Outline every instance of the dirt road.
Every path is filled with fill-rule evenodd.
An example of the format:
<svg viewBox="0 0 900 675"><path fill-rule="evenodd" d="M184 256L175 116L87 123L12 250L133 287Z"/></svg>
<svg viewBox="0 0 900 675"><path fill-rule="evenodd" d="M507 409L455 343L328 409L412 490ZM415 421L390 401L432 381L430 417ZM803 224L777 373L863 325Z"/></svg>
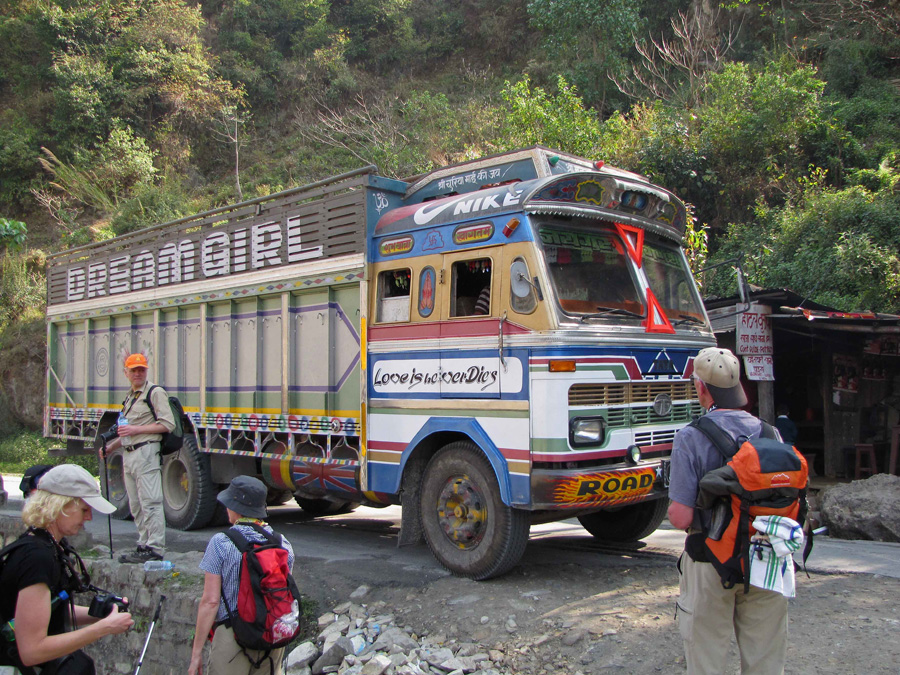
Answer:
<svg viewBox="0 0 900 675"><path fill-rule="evenodd" d="M397 624L441 641L474 642L504 654L503 672L532 675L622 673L632 674L684 672L684 660L674 612L678 581L673 558L630 558L617 556L576 556L562 554L558 562L526 562L501 579L478 583L447 576L416 588L393 587L373 588L365 599L371 602L382 600L397 615ZM869 575L815 575L798 577L799 594L790 606L790 642L787 672L806 675L900 674L900 580ZM738 655L733 647L728 673L739 673Z"/></svg>
<svg viewBox="0 0 900 675"><path fill-rule="evenodd" d="M312 520L296 508L280 507L271 511L272 526L291 537L297 557L294 571L303 592L317 602L322 613L346 600L361 584L371 587L361 603L382 603L409 632L444 642L473 642L502 656L499 672L519 675L683 673L682 647L673 613L679 586L675 566L678 548L663 528L651 537L649 546L634 551L605 552L575 521L535 527L522 563L504 577L486 582L474 582L450 576L431 556L426 547L396 548L400 511L363 509L348 515ZM791 601L788 673L804 675L900 675L900 579L869 574L812 574L810 579L798 574L798 597ZM182 569L194 568L211 534L221 528L209 528L195 532L168 531L171 550ZM117 551L134 545L133 522L112 521ZM96 542L107 540L107 519L100 518L88 524ZM733 649L728 675L738 672L738 658Z"/></svg>

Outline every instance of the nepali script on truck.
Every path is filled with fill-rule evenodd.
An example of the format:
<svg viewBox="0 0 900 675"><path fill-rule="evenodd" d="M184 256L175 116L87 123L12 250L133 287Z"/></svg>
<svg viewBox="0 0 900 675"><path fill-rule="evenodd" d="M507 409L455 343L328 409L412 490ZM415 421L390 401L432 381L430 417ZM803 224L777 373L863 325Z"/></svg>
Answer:
<svg viewBox="0 0 900 675"><path fill-rule="evenodd" d="M149 378L180 399L186 412L184 448L162 460L164 503L168 525L181 529L201 528L218 518L216 495L237 474L257 476L268 485L271 505L291 499L313 516L367 506L402 505L399 544L426 541L438 560L455 574L483 580L504 573L520 561L532 523L576 517L592 536L608 541L633 541L652 533L665 517L670 452L674 434L701 411L690 381L695 353L716 343L682 248L687 210L673 194L635 174L540 146L438 169L405 182L380 176L373 166L56 254L48 262L48 366L44 434L66 441L66 453L90 452L116 419L129 388L122 365L125 354L143 351L150 361ZM102 478L121 517L129 515L120 454L111 455Z"/></svg>

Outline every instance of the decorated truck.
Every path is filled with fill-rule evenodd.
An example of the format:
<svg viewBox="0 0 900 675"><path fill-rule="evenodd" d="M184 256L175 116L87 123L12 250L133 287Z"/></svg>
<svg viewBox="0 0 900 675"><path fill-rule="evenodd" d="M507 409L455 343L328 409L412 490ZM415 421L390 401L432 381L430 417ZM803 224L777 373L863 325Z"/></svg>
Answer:
<svg viewBox="0 0 900 675"><path fill-rule="evenodd" d="M522 558L532 523L577 518L593 537L616 542L637 540L653 532L665 517L669 459L674 434L701 411L690 381L695 352L716 343L682 248L687 210L673 194L635 174L539 146L446 167L405 181L381 177L373 166L56 254L48 260L48 364L44 435L66 440L66 453L92 452L117 416L129 387L122 365L125 354L143 351L150 361L149 379L179 398L186 412L184 447L162 460L164 503L168 525L181 529L200 528L218 519L216 495L237 474L258 476L269 486L271 505L291 499L311 515L336 514L359 506L402 505L399 544L426 541L438 560L454 573L480 580L503 574ZM129 514L120 454L110 456L102 479L122 518Z"/></svg>

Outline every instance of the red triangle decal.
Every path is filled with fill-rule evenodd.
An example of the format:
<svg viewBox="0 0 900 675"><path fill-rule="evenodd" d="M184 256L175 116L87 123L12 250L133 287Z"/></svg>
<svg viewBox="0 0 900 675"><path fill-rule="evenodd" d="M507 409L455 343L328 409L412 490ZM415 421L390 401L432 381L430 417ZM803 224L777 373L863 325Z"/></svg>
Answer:
<svg viewBox="0 0 900 675"><path fill-rule="evenodd" d="M629 255L638 267L642 267L642 258L644 238L644 230L638 227L633 226L620 223L614 223L619 235L625 242Z"/></svg>
<svg viewBox="0 0 900 675"><path fill-rule="evenodd" d="M676 332L663 311L659 302L651 290L647 287L646 292L648 309L647 318L644 325L647 333L670 333L674 334Z"/></svg>

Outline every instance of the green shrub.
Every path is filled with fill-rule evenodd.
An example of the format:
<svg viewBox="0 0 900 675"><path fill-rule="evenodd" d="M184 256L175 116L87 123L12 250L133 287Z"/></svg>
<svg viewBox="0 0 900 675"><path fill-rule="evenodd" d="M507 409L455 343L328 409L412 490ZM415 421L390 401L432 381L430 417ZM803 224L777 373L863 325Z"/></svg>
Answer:
<svg viewBox="0 0 900 675"><path fill-rule="evenodd" d="M0 261L0 269L2 273L0 280L0 326L14 319L18 319L35 311L42 311L45 294L45 281L43 273L31 252L9 251Z"/></svg>
<svg viewBox="0 0 900 675"><path fill-rule="evenodd" d="M897 313L900 309L900 236L896 224L900 219L900 200L891 186L874 193L861 186L836 190L813 185L796 201L779 208L758 207L756 222L731 226L711 262L716 262L743 254L749 282L763 287L789 288L814 301L844 311L872 311ZM715 279L707 292L724 294L722 283Z"/></svg>
<svg viewBox="0 0 900 675"><path fill-rule="evenodd" d="M7 474L21 474L28 468L36 464L47 464L56 465L68 463L81 465L94 475L98 475L98 460L95 454L70 457L50 457L47 452L51 447L60 446L61 442L56 439L45 439L39 433L19 430L0 439L0 472ZM10 486L5 486L6 491L10 491Z"/></svg>
<svg viewBox="0 0 900 675"><path fill-rule="evenodd" d="M575 87L571 85L561 75L557 81L557 91L552 95L540 87L532 88L530 79L527 75L515 83L507 82L501 95L507 107L505 118L501 124L501 136L504 140L505 150L538 144L587 157L593 156L600 147L601 135L601 126L595 114L586 108Z"/></svg>

